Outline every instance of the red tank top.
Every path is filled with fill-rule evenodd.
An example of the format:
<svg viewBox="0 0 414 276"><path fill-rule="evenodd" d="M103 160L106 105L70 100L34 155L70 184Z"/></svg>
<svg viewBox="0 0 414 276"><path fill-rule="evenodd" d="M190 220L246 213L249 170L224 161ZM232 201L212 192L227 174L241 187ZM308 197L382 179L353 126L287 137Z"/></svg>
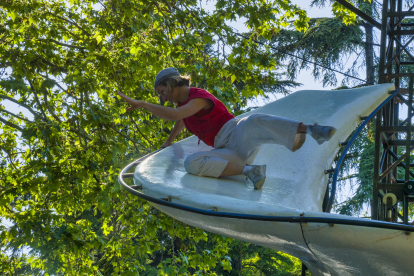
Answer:
<svg viewBox="0 0 414 276"><path fill-rule="evenodd" d="M178 103L178 107L182 106L186 104L191 100L195 98L204 98L212 100L214 104L214 106L208 110L201 110L195 114L189 117L182 119L188 131L194 134L201 140L208 145L214 147L214 139L217 134L220 130L223 125L228 121L234 118L234 117L227 109L222 102L206 90L198 88L191 87L189 93L189 97L187 101L183 103Z"/></svg>

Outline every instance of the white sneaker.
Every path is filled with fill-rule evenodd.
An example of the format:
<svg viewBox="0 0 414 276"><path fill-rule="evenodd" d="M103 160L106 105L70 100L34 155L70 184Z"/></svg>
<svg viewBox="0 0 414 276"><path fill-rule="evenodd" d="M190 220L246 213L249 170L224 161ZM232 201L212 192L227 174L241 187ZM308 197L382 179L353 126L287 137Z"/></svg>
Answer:
<svg viewBox="0 0 414 276"><path fill-rule="evenodd" d="M245 175L253 182L255 189L260 189L263 185L265 181L266 177L266 165L251 165L253 168L248 171L243 175Z"/></svg>
<svg viewBox="0 0 414 276"><path fill-rule="evenodd" d="M311 135L317 142L320 145L326 141L330 140L331 137L335 134L336 130L337 129L331 126L320 126L316 124L313 125L309 125L309 127L311 131Z"/></svg>

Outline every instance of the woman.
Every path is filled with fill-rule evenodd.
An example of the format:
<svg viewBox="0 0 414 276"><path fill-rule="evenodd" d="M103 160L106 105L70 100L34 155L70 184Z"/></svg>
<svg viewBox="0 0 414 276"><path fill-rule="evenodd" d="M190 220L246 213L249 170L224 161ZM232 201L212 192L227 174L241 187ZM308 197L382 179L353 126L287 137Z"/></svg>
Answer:
<svg viewBox="0 0 414 276"><path fill-rule="evenodd" d="M311 135L319 144L329 140L334 134L336 129L329 126L307 125L297 121L281 117L257 113L241 119L235 118L219 100L205 90L193 87L190 88L190 78L181 76L175 68L167 68L157 74L154 85L154 89L162 102L168 101L177 104L177 108L166 107L132 99L119 92L120 96L130 104L126 111L142 108L165 120L174 120L175 124L168 138L161 147L164 148L170 146L175 138L185 127L207 145L214 147L211 151L195 153L186 158L184 165L187 172L193 175L215 177L237 175L244 175L253 182L255 189L260 189L264 184L266 177L266 165L252 165L255 158L262 144L280 144L292 151L299 149L305 141L306 133Z"/></svg>

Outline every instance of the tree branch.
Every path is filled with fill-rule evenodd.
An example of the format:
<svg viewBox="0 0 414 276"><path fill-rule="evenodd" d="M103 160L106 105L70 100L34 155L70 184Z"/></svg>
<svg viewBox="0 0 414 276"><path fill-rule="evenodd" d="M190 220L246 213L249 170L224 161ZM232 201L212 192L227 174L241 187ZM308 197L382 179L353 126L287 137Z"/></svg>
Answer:
<svg viewBox="0 0 414 276"><path fill-rule="evenodd" d="M81 90L80 92L80 101L79 108L80 114L80 118L83 118L83 94ZM87 147L87 142L85 137L82 138L84 138L85 148ZM79 125L78 128L79 130L80 123L79 121Z"/></svg>
<svg viewBox="0 0 414 276"><path fill-rule="evenodd" d="M23 131L23 129L19 126L8 121L0 117L0 121L4 123L4 124L8 126L16 129L20 131Z"/></svg>
<svg viewBox="0 0 414 276"><path fill-rule="evenodd" d="M19 116L15 114L4 109L0 109L0 112L3 112L8 114L21 120L27 121L28 122L33 123L33 121L31 121L25 118Z"/></svg>
<svg viewBox="0 0 414 276"><path fill-rule="evenodd" d="M378 29L381 30L381 23L378 22L370 16L365 13L354 6L345 0L334 0L343 6L356 14L369 23Z"/></svg>
<svg viewBox="0 0 414 276"><path fill-rule="evenodd" d="M370 43L362 41L363 44L377 46L381 46L378 44L374 43ZM355 40L351 40L349 41L355 44L361 44L357 41Z"/></svg>
<svg viewBox="0 0 414 276"><path fill-rule="evenodd" d="M44 116L44 118L47 122L47 116L44 111L40 102L37 96L37 93L32 83L28 77L27 79L29 83L35 99L43 116Z"/></svg>
<svg viewBox="0 0 414 276"><path fill-rule="evenodd" d="M39 113L38 115L37 112L36 112L30 107L29 106L18 101L13 98L3 95L0 95L0 98L5 99L6 99L19 105L26 108L27 109L36 117L34 118L39 117Z"/></svg>
<svg viewBox="0 0 414 276"><path fill-rule="evenodd" d="M69 89L64 89L56 80L55 83L61 90L65 92L71 97L77 100L78 100L76 96L75 96L69 92ZM39 73L39 75L46 79L53 80L51 79L47 76Z"/></svg>
<svg viewBox="0 0 414 276"><path fill-rule="evenodd" d="M84 137L84 139L91 141L92 141L92 138L91 138L85 134L83 134L79 131L71 127L68 129L72 132Z"/></svg>
<svg viewBox="0 0 414 276"><path fill-rule="evenodd" d="M40 59L46 64L60 70L61 71L65 73L69 72L68 71L67 69L54 64L42 58Z"/></svg>
<svg viewBox="0 0 414 276"><path fill-rule="evenodd" d="M353 153L349 153L345 155L345 159L347 159L354 158L359 156L359 153L357 152L351 152Z"/></svg>
<svg viewBox="0 0 414 276"><path fill-rule="evenodd" d="M50 106L49 107L47 96L47 92L45 88L44 90L44 94L43 92L44 98L44 100L46 107L52 116L60 123L62 122L59 118L54 112Z"/></svg>
<svg viewBox="0 0 414 276"><path fill-rule="evenodd" d="M52 42L58 45L60 45L66 47L73 48L81 50L83 50L87 49L87 48L79 46L76 46L72 45L59 42L53 39L38 39L38 41L41 41Z"/></svg>
<svg viewBox="0 0 414 276"><path fill-rule="evenodd" d="M126 139L132 142L138 153L140 153L140 152L137 146L136 147L136 142L131 139L130 138L119 131L114 127L110 124L109 125L108 123L109 127L122 136Z"/></svg>
<svg viewBox="0 0 414 276"><path fill-rule="evenodd" d="M0 68L6 68L12 66L12 63L8 62L4 62L6 63L0 63Z"/></svg>
<svg viewBox="0 0 414 276"><path fill-rule="evenodd" d="M253 267L259 270L260 271L261 271L260 267L252 263L246 263L248 264L244 264L243 267L244 268Z"/></svg>
<svg viewBox="0 0 414 276"><path fill-rule="evenodd" d="M17 190L17 188L15 187L11 187L13 188L6 189L0 194L0 198L3 198L4 195L5 197L6 193L10 193L13 191ZM8 155L8 152L0 145L0 149L4 150Z"/></svg>
<svg viewBox="0 0 414 276"><path fill-rule="evenodd" d="M355 178L359 176L359 173L355 173L357 174L351 174L337 179L337 181L341 181L349 179ZM332 183L330 180L328 184Z"/></svg>
<svg viewBox="0 0 414 276"><path fill-rule="evenodd" d="M171 27L168 20L167 21L167 16L165 15L160 7L156 1L154 3L157 7L158 12L159 12L164 16L166 25L167 25L168 31L168 32L170 35L170 36L169 38L167 33L167 37L171 40L172 43L173 37L171 31Z"/></svg>
<svg viewBox="0 0 414 276"><path fill-rule="evenodd" d="M145 135L140 131L139 127L133 119L131 115L132 114L128 114L131 122L133 122L136 127L137 130L140 134L154 149L155 150L157 149Z"/></svg>
<svg viewBox="0 0 414 276"><path fill-rule="evenodd" d="M49 14L55 17L65 21L75 26L83 32L89 37L92 35L77 24L77 23L60 16L50 12L46 12Z"/></svg>
<svg viewBox="0 0 414 276"><path fill-rule="evenodd" d="M78 40L82 40L82 38L81 38L75 34L73 33L69 30L63 26L60 26L58 27L72 35L74 37Z"/></svg>

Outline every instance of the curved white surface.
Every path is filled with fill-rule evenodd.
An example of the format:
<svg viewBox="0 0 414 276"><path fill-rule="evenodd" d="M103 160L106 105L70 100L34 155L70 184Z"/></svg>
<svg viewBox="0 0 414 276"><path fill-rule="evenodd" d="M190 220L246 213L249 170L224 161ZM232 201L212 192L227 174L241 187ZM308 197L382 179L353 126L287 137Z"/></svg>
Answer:
<svg viewBox="0 0 414 276"><path fill-rule="evenodd" d="M331 168L333 159L339 149L339 143L347 138L360 122L359 116L367 116L382 102L389 96L388 92L395 88L390 83L362 88L332 91L299 91L241 116L247 116L252 113L265 113L295 119L308 124L332 125L337 128L337 132L329 142L319 145L309 135L302 148L293 153L279 145L262 145L254 164L267 164L267 178L262 190L254 190L252 185L242 176L238 176L215 179L186 174L183 164L185 158L195 152L213 149L202 142L198 146L198 139L193 136L177 143L147 158L137 166L134 176L135 184L142 185L144 194L157 198L171 197L172 202L205 210L215 208L220 212L274 216L297 216L302 213L306 216L352 218L320 212L328 179L323 170ZM308 223L309 224L271 222L212 217L188 212L154 204L155 207L179 220L202 229L285 252L301 259L308 267L314 275L391 275L389 271L395 271L400 275L414 271L414 265L402 258L394 258L392 262L387 261L381 250L388 250L398 243L400 252L413 253L410 236L395 234L395 230L359 227L346 225L330 227L326 224ZM381 266L367 265L374 260L381 260ZM401 247L408 241L409 246L405 252ZM376 243L378 246L367 246L368 241ZM391 243L386 238L394 233ZM388 272L377 267L387 268ZM345 233L347 238L341 239Z"/></svg>
<svg viewBox="0 0 414 276"><path fill-rule="evenodd" d="M331 168L333 159L339 149L338 142L343 142L360 122L359 116L367 116L384 100L389 96L388 92L394 87L388 83L364 88L332 91L299 91L239 117L247 116L252 113L263 113L281 116L301 121L307 124L318 123L322 125L331 125L337 128L337 132L329 142L319 145L309 135L302 148L293 153L280 145L262 145L254 164L267 164L267 178L262 190L254 190L252 184L242 176L219 178L200 177L192 175L186 173L183 164L185 158L195 152L213 149L201 142L199 146L197 137L193 136L174 144L170 147L155 154L138 165L135 172L134 181L142 183L144 193L157 198L171 196L174 202L203 209L218 208L218 211L265 215L272 215L275 209L279 211L284 208L305 211L320 211L328 180L328 176L324 174L324 170Z"/></svg>
<svg viewBox="0 0 414 276"><path fill-rule="evenodd" d="M376 228L336 224L332 225L325 223L294 223L261 221L208 216L180 210L164 206L153 204L156 208L180 221L204 230L287 253L300 259L307 267L313 276L318 275L353 276L375 276L379 275L390 276L413 275L414 267L413 257L414 251L414 232L409 233L404 231ZM367 220L333 214L325 213L304 212L305 217L347 218L365 221ZM283 211L274 215L286 215Z"/></svg>

